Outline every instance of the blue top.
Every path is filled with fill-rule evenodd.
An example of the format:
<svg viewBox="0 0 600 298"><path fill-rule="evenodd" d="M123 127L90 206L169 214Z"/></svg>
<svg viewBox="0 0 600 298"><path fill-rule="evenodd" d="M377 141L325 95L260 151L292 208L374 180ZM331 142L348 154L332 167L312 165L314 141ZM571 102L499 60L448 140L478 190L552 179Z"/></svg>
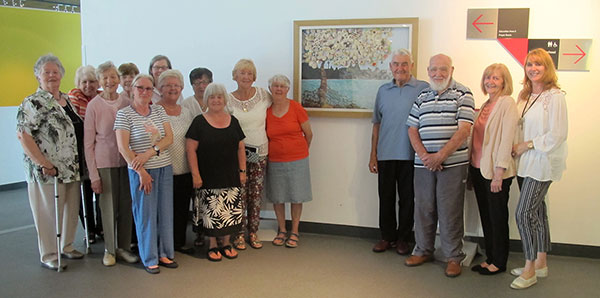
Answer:
<svg viewBox="0 0 600 298"><path fill-rule="evenodd" d="M408 82L401 87L398 87L393 80L381 86L378 91L376 98L373 114L372 123L379 123L380 124L377 148L377 160L413 160L415 154L408 137L408 128L406 121L413 104L421 91L429 86L428 82L418 80L411 76Z"/></svg>
<svg viewBox="0 0 600 298"><path fill-rule="evenodd" d="M407 125L418 128L419 134L422 142L428 153L433 153L437 152L444 147L458 129L458 122L465 122L473 124L474 120L474 100L470 89L452 79L448 88L441 94L429 88L422 91L415 102L413 106L407 121ZM469 159L468 152L468 143L467 140L441 164L445 167L449 167L468 164ZM418 156L415 156L415 167L424 167L423 163Z"/></svg>

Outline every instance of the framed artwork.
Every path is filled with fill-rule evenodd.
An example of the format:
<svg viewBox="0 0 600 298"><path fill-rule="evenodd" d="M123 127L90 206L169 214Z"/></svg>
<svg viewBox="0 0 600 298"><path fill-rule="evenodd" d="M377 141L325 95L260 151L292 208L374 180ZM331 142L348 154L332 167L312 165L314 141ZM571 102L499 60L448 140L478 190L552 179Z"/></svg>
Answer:
<svg viewBox="0 0 600 298"><path fill-rule="evenodd" d="M418 36L418 18L387 18L383 19L312 20L294 21L294 98L299 101L311 116L340 117L371 117L377 91L381 85L393 79L389 66L394 51L404 48L411 51L415 65L412 75L416 76L418 52L417 42Z"/></svg>

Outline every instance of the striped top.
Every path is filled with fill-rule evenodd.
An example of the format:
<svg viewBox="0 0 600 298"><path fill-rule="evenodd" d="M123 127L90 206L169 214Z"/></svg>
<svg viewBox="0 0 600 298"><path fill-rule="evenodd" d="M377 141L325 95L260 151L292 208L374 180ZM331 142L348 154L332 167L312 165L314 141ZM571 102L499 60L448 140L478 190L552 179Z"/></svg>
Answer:
<svg viewBox="0 0 600 298"><path fill-rule="evenodd" d="M85 95L82 90L78 88L73 88L68 94L69 99L74 107L75 107L75 110L79 116L83 119L85 119L86 109L88 104L95 96L90 98ZM98 94L101 92L97 89L96 94Z"/></svg>
<svg viewBox="0 0 600 298"><path fill-rule="evenodd" d="M136 155L144 152L156 144L161 139L165 136L164 123L170 122L163 107L159 105L151 105L149 115L143 116L139 114L129 105L117 112L114 128L115 130L120 129L125 130L130 132L129 146ZM160 155L151 157L144 165L144 169L155 169L171 165L171 158L168 148L161 148Z"/></svg>
<svg viewBox="0 0 600 298"><path fill-rule="evenodd" d="M458 122L461 121L473 124L474 120L474 101L472 93L470 89L452 79L450 83L449 88L439 95L437 91L427 88L422 91L413 105L407 121L408 126L417 128L423 144L428 153L433 153L437 152L444 147L458 129ZM467 165L469 161L468 150L468 142L466 141L442 163L442 167L450 167L462 165ZM424 165L416 153L414 166L423 168Z"/></svg>

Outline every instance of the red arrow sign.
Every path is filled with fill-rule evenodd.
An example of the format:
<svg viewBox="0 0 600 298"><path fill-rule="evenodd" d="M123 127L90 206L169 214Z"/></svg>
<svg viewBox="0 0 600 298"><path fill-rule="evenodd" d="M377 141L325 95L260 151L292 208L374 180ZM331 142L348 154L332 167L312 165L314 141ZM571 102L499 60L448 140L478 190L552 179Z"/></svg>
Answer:
<svg viewBox="0 0 600 298"><path fill-rule="evenodd" d="M491 25L495 23L489 22L484 22L478 23L478 21L482 18L483 14L479 14L481 15L471 24L481 33L482 33L482 30L476 25Z"/></svg>
<svg viewBox="0 0 600 298"><path fill-rule="evenodd" d="M577 49L581 52L579 53L565 53L562 55L567 55L582 56L573 63L576 64L587 55L586 54L578 45L576 45Z"/></svg>

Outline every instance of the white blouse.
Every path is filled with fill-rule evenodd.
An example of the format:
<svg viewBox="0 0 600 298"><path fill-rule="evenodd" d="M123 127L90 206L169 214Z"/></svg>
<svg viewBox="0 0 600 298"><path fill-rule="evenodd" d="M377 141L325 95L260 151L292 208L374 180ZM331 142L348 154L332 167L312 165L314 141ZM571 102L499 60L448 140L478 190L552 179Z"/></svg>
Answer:
<svg viewBox="0 0 600 298"><path fill-rule="evenodd" d="M258 152L259 156L264 156L268 155L268 139L266 133L266 111L272 102L271 96L264 88L256 87L256 94L251 98L242 102L230 93L228 99L228 106L231 112L238 120L246 137L243 142L248 146L258 147Z"/></svg>
<svg viewBox="0 0 600 298"><path fill-rule="evenodd" d="M521 177L530 177L540 181L558 181L562 176L562 172L566 169L567 146L566 142L568 131L567 109L565 97L563 91L559 89L550 89L543 92L531 107L526 112L524 116L519 122L519 128L517 133L518 143L522 142L532 140L534 145L534 149L528 150L521 156L517 163L518 167L517 175ZM527 102L519 99L518 106L519 116L523 115L523 111ZM533 101L539 94L532 94L530 100Z"/></svg>
<svg viewBox="0 0 600 298"><path fill-rule="evenodd" d="M181 106L181 113L177 116L173 116L167 115L170 122L173 134L173 143L169 146L169 150L171 153L171 157L173 169L173 175L180 175L190 172L186 152L186 140L185 136L194 118L192 112L183 106Z"/></svg>

